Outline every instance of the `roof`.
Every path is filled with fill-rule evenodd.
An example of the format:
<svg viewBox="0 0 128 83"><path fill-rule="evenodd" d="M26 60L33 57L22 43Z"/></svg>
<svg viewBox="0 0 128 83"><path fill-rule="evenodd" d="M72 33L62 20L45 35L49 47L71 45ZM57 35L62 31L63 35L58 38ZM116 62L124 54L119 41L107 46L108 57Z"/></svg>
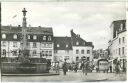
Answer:
<svg viewBox="0 0 128 83"><path fill-rule="evenodd" d="M41 42L39 41L48 42L46 41L51 42L53 38L53 31L51 27L44 27L46 28L42 27L27 27L27 29L26 34L30 36L30 39L26 39L30 42ZM20 41L22 38L22 27L18 26L2 26L1 29L1 34L6 34L6 38L1 40L5 41ZM14 39L13 37L15 33L17 35L17 39ZM34 40L33 37L35 34L37 37L38 38ZM43 40L43 37L46 36L46 40ZM48 40L48 37L51 36L51 40ZM1 36L2 38L2 35Z"/></svg>
<svg viewBox="0 0 128 83"><path fill-rule="evenodd" d="M52 27L27 27L27 33L33 33L40 34L44 34L53 35L53 32ZM1 29L2 32L11 33L21 33L22 31L22 27L18 26L2 26Z"/></svg>
<svg viewBox="0 0 128 83"><path fill-rule="evenodd" d="M93 47L93 46L92 42L88 42L81 38L80 35L75 34L73 31L74 30L71 30L71 34L72 44L74 46L89 46ZM78 41L79 44L78 45L76 44Z"/></svg>
<svg viewBox="0 0 128 83"><path fill-rule="evenodd" d="M22 31L22 27L14 26L1 26L1 32L12 33L18 33Z"/></svg>
<svg viewBox="0 0 128 83"><path fill-rule="evenodd" d="M118 32L118 34L122 32L126 31L126 20L117 20L112 22L113 26L113 38L117 37L116 36L116 32ZM120 29L122 28L120 27L122 23L123 25L123 27L121 31Z"/></svg>
<svg viewBox="0 0 128 83"><path fill-rule="evenodd" d="M52 27L30 27L26 30L28 31L26 32L35 33L48 34L54 35L53 34L53 32Z"/></svg>
<svg viewBox="0 0 128 83"><path fill-rule="evenodd" d="M71 37L54 37L54 41L53 39L54 43L54 49L57 50L72 50ZM56 46L59 45L59 47ZM67 47L66 48L66 46L67 46Z"/></svg>

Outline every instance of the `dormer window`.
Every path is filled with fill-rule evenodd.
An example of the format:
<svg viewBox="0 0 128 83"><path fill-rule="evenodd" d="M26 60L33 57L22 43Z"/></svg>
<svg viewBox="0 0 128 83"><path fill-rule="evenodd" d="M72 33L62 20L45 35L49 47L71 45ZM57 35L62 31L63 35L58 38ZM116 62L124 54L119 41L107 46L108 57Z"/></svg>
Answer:
<svg viewBox="0 0 128 83"><path fill-rule="evenodd" d="M68 45L65 46L68 47Z"/></svg>
<svg viewBox="0 0 128 83"><path fill-rule="evenodd" d="M36 40L37 38L36 34L35 36L34 34L33 39Z"/></svg>
<svg viewBox="0 0 128 83"><path fill-rule="evenodd" d="M120 29L123 30L123 24L120 24Z"/></svg>
<svg viewBox="0 0 128 83"><path fill-rule="evenodd" d="M15 33L13 37L15 39L17 39L17 35Z"/></svg>
<svg viewBox="0 0 128 83"><path fill-rule="evenodd" d="M43 36L43 40L46 40L46 36Z"/></svg>
<svg viewBox="0 0 128 83"><path fill-rule="evenodd" d="M118 35L118 31L116 31L116 37Z"/></svg>
<svg viewBox="0 0 128 83"><path fill-rule="evenodd" d="M79 45L79 42L76 42L76 45Z"/></svg>
<svg viewBox="0 0 128 83"><path fill-rule="evenodd" d="M30 39L30 35L28 35L27 38Z"/></svg>
<svg viewBox="0 0 128 83"><path fill-rule="evenodd" d="M3 48L4 47L6 46L6 42L4 40L2 43Z"/></svg>
<svg viewBox="0 0 128 83"><path fill-rule="evenodd" d="M51 36L48 36L48 41L51 41Z"/></svg>
<svg viewBox="0 0 128 83"><path fill-rule="evenodd" d="M2 34L2 38L5 39L6 39L6 34Z"/></svg>
<svg viewBox="0 0 128 83"><path fill-rule="evenodd" d="M60 47L58 43L57 46L58 47Z"/></svg>

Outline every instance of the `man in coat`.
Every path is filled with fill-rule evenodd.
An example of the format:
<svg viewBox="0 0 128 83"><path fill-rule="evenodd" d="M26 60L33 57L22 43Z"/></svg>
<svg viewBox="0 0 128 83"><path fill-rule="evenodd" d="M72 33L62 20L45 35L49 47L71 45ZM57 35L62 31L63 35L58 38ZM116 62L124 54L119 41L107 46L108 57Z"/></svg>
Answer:
<svg viewBox="0 0 128 83"><path fill-rule="evenodd" d="M67 70L68 72L67 63L65 61L62 67L64 75L66 75Z"/></svg>

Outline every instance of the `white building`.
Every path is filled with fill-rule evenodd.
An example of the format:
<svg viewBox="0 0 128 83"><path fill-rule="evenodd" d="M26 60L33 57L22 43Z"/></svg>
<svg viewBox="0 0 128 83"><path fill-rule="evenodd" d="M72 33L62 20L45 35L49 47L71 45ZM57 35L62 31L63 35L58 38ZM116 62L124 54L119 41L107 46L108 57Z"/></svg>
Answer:
<svg viewBox="0 0 128 83"><path fill-rule="evenodd" d="M27 27L27 33L26 37L27 42L27 46L30 52L30 58L45 58L51 60L53 60L53 33L52 28L48 27ZM1 29L1 57L5 57L12 58L18 57L21 50L21 45L22 33L21 31L22 27L18 26L2 26Z"/></svg>
<svg viewBox="0 0 128 83"><path fill-rule="evenodd" d="M94 47L92 43L93 42L88 42L81 38L79 34L75 34L72 29L71 31L71 37L72 41L73 55L73 61L76 61L74 62L81 60L83 56L84 57L85 57L87 60L92 61L93 58L92 53Z"/></svg>
<svg viewBox="0 0 128 83"><path fill-rule="evenodd" d="M121 64L121 68L126 68L126 63L127 59L126 61L127 51L126 52L127 48L126 31L126 20L116 20L118 21L113 21L110 28L111 30L111 38L109 42L109 48L110 54L110 58L113 64L113 62L116 58L117 59L119 60ZM114 65L112 65L113 67L114 69Z"/></svg>
<svg viewBox="0 0 128 83"><path fill-rule="evenodd" d="M66 58L67 63L68 62L71 63L76 62L80 62L80 60L81 60L83 56L87 58L86 59L90 60L91 61L93 57L92 54L93 47L92 42L87 42L80 37L80 35L76 35L73 31L72 29L71 32L71 37L54 37L54 59L55 61L64 62Z"/></svg>

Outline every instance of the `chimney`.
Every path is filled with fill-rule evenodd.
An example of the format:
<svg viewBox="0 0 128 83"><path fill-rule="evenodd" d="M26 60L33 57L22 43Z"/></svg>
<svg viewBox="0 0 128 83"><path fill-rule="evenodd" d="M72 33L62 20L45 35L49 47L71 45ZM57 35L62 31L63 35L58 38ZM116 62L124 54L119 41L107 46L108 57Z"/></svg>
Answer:
<svg viewBox="0 0 128 83"><path fill-rule="evenodd" d="M21 27L19 24L18 27Z"/></svg>
<svg viewBox="0 0 128 83"><path fill-rule="evenodd" d="M77 34L78 37L81 37L79 36L81 35Z"/></svg>
<svg viewBox="0 0 128 83"><path fill-rule="evenodd" d="M73 32L73 29L71 29L71 32Z"/></svg>

